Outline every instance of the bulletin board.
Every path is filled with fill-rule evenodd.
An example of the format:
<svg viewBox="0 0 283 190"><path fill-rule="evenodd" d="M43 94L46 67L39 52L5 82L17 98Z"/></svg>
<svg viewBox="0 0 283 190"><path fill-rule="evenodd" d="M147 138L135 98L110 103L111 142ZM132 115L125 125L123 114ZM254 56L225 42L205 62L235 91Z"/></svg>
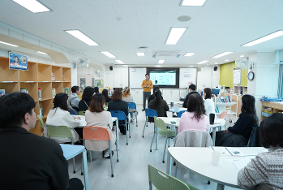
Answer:
<svg viewBox="0 0 283 190"><path fill-rule="evenodd" d="M197 82L197 68L180 68L179 81L179 88L188 88L190 83L196 84Z"/></svg>
<svg viewBox="0 0 283 190"><path fill-rule="evenodd" d="M239 68L234 68L233 75L233 84L236 85L241 85L241 69Z"/></svg>
<svg viewBox="0 0 283 190"><path fill-rule="evenodd" d="M142 82L145 78L146 70L146 68L129 68L129 81L128 83L130 88L142 88L141 86Z"/></svg>

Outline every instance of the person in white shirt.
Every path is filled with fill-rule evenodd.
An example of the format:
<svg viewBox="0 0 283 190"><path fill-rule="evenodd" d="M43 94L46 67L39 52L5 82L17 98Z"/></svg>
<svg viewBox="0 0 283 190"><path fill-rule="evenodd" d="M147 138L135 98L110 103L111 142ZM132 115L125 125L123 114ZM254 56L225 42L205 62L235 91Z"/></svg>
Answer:
<svg viewBox="0 0 283 190"><path fill-rule="evenodd" d="M79 126L80 122L75 119L80 119L79 117L75 117L71 116L68 107L68 102L67 104L68 99L68 95L65 93L59 93L55 96L54 101L54 107L49 111L46 122L46 125L55 126L66 126L70 128L72 133L73 139L74 142L79 141L79 136L75 130L74 129L74 128ZM71 142L71 138L65 137L51 137L51 139L53 139L59 143ZM43 131L48 131L46 130L45 130Z"/></svg>
<svg viewBox="0 0 283 190"><path fill-rule="evenodd" d="M212 99L212 90L210 88L206 88L203 90L204 102L204 106L206 111L206 115L210 116L208 115L211 113L215 113L215 108L214 103Z"/></svg>

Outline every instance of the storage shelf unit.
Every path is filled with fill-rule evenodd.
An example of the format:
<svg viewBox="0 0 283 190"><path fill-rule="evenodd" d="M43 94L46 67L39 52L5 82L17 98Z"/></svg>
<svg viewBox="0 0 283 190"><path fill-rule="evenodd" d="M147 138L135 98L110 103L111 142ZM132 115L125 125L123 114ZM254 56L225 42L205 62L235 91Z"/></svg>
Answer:
<svg viewBox="0 0 283 190"><path fill-rule="evenodd" d="M266 113L263 111L267 108L271 108L272 110L271 109L272 113L274 113L283 112L283 102L262 102L261 118L261 120L265 119L265 118L270 116L272 114L268 113Z"/></svg>
<svg viewBox="0 0 283 190"><path fill-rule="evenodd" d="M46 118L49 111L53 106L52 88L55 88L57 93L63 92L63 88L69 88L69 91L71 91L71 68L64 67L44 64L32 62L28 61L28 71L22 71L9 69L9 59L4 57L0 57L0 89L5 89L5 93L19 92L21 88L26 88L34 100L36 104L35 109L35 113L40 116L40 106L42 106L43 112L43 119L45 123ZM38 135L42 135L43 130L41 129L39 119L37 119L35 128L31 129L30 132ZM40 101L38 94L38 88L42 88L42 98ZM55 81L52 82L52 71L55 76ZM62 79L66 79L65 81Z"/></svg>

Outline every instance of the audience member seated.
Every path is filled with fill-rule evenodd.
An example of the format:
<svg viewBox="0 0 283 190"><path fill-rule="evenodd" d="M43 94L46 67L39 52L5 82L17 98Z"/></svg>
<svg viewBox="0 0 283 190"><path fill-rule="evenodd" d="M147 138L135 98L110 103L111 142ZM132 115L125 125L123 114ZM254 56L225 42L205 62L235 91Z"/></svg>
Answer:
<svg viewBox="0 0 283 190"><path fill-rule="evenodd" d="M105 102L109 103L112 99L109 97L108 93L108 89L103 89L102 93L105 99Z"/></svg>
<svg viewBox="0 0 283 190"><path fill-rule="evenodd" d="M216 140L215 145L218 146L239 147L246 145L250 137L251 132L254 126L258 124L258 119L256 115L255 106L255 99L253 96L245 94L242 98L242 102L241 113L237 121L233 127L229 127L228 129L216 133Z"/></svg>
<svg viewBox="0 0 283 190"><path fill-rule="evenodd" d="M121 89L115 89L113 94L112 97L112 101L109 102L108 107L108 111L112 111L116 110L119 111L123 111L126 115L128 118L129 109L128 111L128 106L127 102L123 101L122 98L122 93ZM124 135L126 135L126 127L121 125L119 126L120 132ZM125 121L121 120L119 120L119 124L125 124Z"/></svg>
<svg viewBox="0 0 283 190"><path fill-rule="evenodd" d="M80 98L78 97L79 93L80 95L79 86L73 86L71 89L72 93L69 95L68 102L69 102L68 105L71 108L76 112L77 115L79 111L79 106Z"/></svg>
<svg viewBox="0 0 283 190"><path fill-rule="evenodd" d="M67 106L68 96L66 93L59 93L55 96L54 101L54 107L49 111L46 122L46 125L55 126L66 126L70 128L72 133L74 142L80 141L79 140L79 136L76 131L73 130L74 128L79 126L80 122L75 120L76 119L80 119L79 117L75 117L71 116ZM71 138L65 137L50 137L59 143L71 142ZM48 130L43 130L46 131Z"/></svg>
<svg viewBox="0 0 283 190"><path fill-rule="evenodd" d="M154 87L153 90L153 94L149 96L151 97L148 98L148 102L149 102L155 98L154 92L155 94L156 91L160 91L159 87ZM161 98L163 99L162 95Z"/></svg>
<svg viewBox="0 0 283 190"><path fill-rule="evenodd" d="M283 189L283 166L282 168L283 158L283 115L280 113L275 113L268 117L261 122L259 130L259 136L261 143L263 147L268 149L268 152L258 154L258 155L247 164L247 166L240 170L238 174L238 183L241 188L246 189L257 189L264 190L279 189Z"/></svg>
<svg viewBox="0 0 283 190"><path fill-rule="evenodd" d="M79 111L85 111L89 109L93 94L94 94L94 88L93 88L89 86L85 88L83 92L82 99L81 101L80 99L79 106Z"/></svg>
<svg viewBox="0 0 283 190"><path fill-rule="evenodd" d="M181 117L179 122L178 133L180 133L183 131L196 131L209 132L209 118L206 114L205 108L204 107L204 103L202 97L197 93L193 93L195 94L190 95L188 100L187 103L187 112L184 112Z"/></svg>
<svg viewBox="0 0 283 190"><path fill-rule="evenodd" d="M123 90L122 96L122 100L126 102L133 102L133 97L131 96L130 89L129 87L125 87ZM133 117L134 119L133 114L134 113L130 113L131 117L131 122L133 122Z"/></svg>
<svg viewBox="0 0 283 190"><path fill-rule="evenodd" d="M99 88L98 87L94 87L94 92L95 94L99 94Z"/></svg>
<svg viewBox="0 0 283 190"><path fill-rule="evenodd" d="M35 127L37 117L34 111L35 103L31 96L26 93L17 92L13 93L7 94L0 98L0 151L0 165L1 171L0 176L1 180L0 185L0 190L72 190L83 190L83 183L78 179L69 179L68 170L68 163L63 155L60 145L53 140L30 133L29 130Z"/></svg>
<svg viewBox="0 0 283 190"><path fill-rule="evenodd" d="M88 127L101 127L105 128L109 131L110 135L111 141L112 146L114 146L116 138L114 133L112 131L113 124L112 119L110 112L104 110L105 97L101 94L95 94L92 99L89 110L87 110L85 114L85 119ZM92 146L94 150L99 151L103 151L103 157L106 158L110 158L109 153L105 151L105 150L109 148L109 142L107 141L95 141L95 143L91 142L90 142L86 140L85 143L89 143L89 146Z"/></svg>
<svg viewBox="0 0 283 190"><path fill-rule="evenodd" d="M189 84L189 91L190 91L186 97L184 101L183 106L185 108L187 108L187 102L189 98L190 95L195 93L199 93L197 92L196 91L196 85L195 84L191 84L190 86Z"/></svg>
<svg viewBox="0 0 283 190"><path fill-rule="evenodd" d="M206 113L206 114L208 117L210 113L215 113L215 108L214 103L212 99L212 90L209 88L205 88L203 91L204 101L204 105Z"/></svg>
<svg viewBox="0 0 283 190"><path fill-rule="evenodd" d="M158 115L158 117L167 117L167 115L166 111L169 111L169 107L166 101L162 99L162 95L160 90L158 90L154 93L155 97L152 101L149 102L149 108L152 109L156 110ZM154 118L150 118L149 116L148 120L149 122L153 122Z"/></svg>

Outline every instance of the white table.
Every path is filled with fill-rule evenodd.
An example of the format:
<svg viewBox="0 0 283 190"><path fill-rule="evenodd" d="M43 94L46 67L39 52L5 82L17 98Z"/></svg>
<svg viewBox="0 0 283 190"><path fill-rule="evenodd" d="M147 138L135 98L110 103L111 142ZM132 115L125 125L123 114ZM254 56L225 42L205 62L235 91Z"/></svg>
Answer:
<svg viewBox="0 0 283 190"><path fill-rule="evenodd" d="M85 190L89 190L88 172L87 159L86 150L84 146L80 145L72 145L60 144L61 148L62 148L64 157L68 160L75 157L76 156L81 153L83 153L83 160L84 174L84 178Z"/></svg>
<svg viewBox="0 0 283 190"><path fill-rule="evenodd" d="M218 166L211 165L212 151L213 151L211 147L168 147L168 156L167 167L166 171L170 176L171 174L172 158L177 162L192 172L202 176L208 179L217 183L217 190L221 190L224 189L225 185L236 188L240 188L237 183L238 168L230 160L237 159L245 159L248 157L225 156L221 156L220 162ZM236 147L245 155L256 155L262 152L267 152L267 149L260 147Z"/></svg>
<svg viewBox="0 0 283 190"><path fill-rule="evenodd" d="M112 117L112 122L116 122L115 132L117 140L117 150L119 150L119 141L118 128L119 124L118 123L118 118L116 117ZM81 119L76 121L80 121L80 125L77 127L84 128L82 127L86 127L87 124L85 120L85 116L81 115L72 115L75 117L81 117L79 118Z"/></svg>
<svg viewBox="0 0 283 190"><path fill-rule="evenodd" d="M157 117L161 119L165 122L166 125L175 127L176 135L178 134L178 129L180 118L176 118L164 117ZM210 125L210 128L212 128L212 132L213 136L212 134L213 145L215 145L216 135L216 129L217 127L221 127L225 125L225 120L223 119L216 119L213 125ZM173 121L177 123L173 124L170 122Z"/></svg>
<svg viewBox="0 0 283 190"><path fill-rule="evenodd" d="M178 112L186 110L185 111L188 109L186 108L172 107L173 108L169 108L169 112L172 112L172 117L174 113L178 113Z"/></svg>

